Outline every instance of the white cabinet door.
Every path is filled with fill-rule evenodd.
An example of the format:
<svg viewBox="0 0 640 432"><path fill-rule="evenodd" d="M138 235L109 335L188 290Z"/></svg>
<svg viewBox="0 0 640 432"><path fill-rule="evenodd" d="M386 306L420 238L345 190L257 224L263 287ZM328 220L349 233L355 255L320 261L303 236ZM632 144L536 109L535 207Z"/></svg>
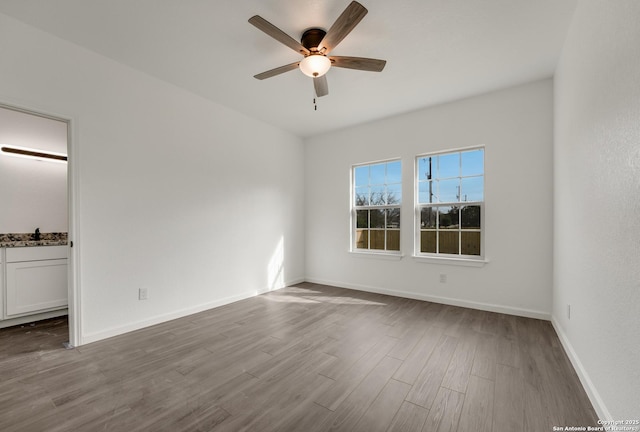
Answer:
<svg viewBox="0 0 640 432"><path fill-rule="evenodd" d="M6 263L6 317L66 307L68 302L67 283L67 259L55 259L53 260Z"/></svg>

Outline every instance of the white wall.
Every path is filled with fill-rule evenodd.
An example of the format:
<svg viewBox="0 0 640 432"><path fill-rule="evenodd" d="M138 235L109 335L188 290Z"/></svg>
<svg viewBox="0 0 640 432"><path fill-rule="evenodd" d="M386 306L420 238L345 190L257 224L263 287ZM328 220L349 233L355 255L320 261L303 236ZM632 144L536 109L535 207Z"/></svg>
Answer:
<svg viewBox="0 0 640 432"><path fill-rule="evenodd" d="M640 280L640 63L640 3L636 0L580 0L564 48L555 79L555 213L553 321L601 417L620 420L640 418ZM571 319L567 318L566 305L571 304Z"/></svg>
<svg viewBox="0 0 640 432"><path fill-rule="evenodd" d="M308 280L343 286L543 318L548 318L551 311L552 263L552 81L548 79L415 112L306 140L306 274ZM481 268L475 268L417 262L411 257L413 250L413 163L415 155L423 153L485 144L486 256L490 262ZM405 256L399 261L368 258L349 253L349 204L350 170L352 164L402 157L403 169L403 203L401 212L401 249ZM439 283L439 274L448 274L447 284Z"/></svg>
<svg viewBox="0 0 640 432"><path fill-rule="evenodd" d="M74 239L79 250L82 342L91 341L237 299L304 278L303 187L303 147L300 139L42 32L0 14L0 101L72 118L73 133L72 156L76 157L78 196L78 238ZM137 301L138 288L148 288L149 300Z"/></svg>
<svg viewBox="0 0 640 432"><path fill-rule="evenodd" d="M0 213L0 233L29 233L40 227L40 232L66 232L68 228L67 193L67 164L63 163L23 158L0 152L0 201L2 209ZM67 154L67 127L66 123L0 107L0 146L15 146Z"/></svg>

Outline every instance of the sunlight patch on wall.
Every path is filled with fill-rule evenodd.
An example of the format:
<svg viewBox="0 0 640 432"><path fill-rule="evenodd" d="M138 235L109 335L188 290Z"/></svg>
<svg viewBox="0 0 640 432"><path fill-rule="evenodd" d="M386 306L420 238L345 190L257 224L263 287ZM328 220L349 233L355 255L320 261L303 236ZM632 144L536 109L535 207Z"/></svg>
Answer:
<svg viewBox="0 0 640 432"><path fill-rule="evenodd" d="M269 290L274 290L279 289L285 286L284 277L284 239L282 235L278 242L270 260L267 271L268 278L267 285Z"/></svg>

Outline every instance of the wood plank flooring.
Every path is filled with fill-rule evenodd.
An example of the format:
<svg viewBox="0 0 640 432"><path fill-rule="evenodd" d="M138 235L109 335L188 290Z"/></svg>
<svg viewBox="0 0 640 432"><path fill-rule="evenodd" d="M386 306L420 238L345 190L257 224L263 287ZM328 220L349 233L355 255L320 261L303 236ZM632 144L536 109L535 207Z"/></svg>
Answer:
<svg viewBox="0 0 640 432"><path fill-rule="evenodd" d="M555 426L597 426L596 415L549 322L306 283L67 351L62 346L68 334L65 319L53 319L36 324L0 330L0 431L18 431L174 431L347 431L351 432L420 431L513 431L548 432Z"/></svg>

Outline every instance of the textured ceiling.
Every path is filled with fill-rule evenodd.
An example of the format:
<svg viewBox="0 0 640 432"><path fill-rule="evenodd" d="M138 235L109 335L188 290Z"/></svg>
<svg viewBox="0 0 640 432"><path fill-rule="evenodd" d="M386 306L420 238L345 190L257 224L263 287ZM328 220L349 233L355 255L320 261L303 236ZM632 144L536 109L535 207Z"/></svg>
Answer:
<svg viewBox="0 0 640 432"><path fill-rule="evenodd" d="M384 72L376 73L333 68L328 73L329 95L319 99L318 111L313 111L313 81L296 70L262 81L253 78L254 74L299 60L300 56L252 26L246 20L257 13L298 40L304 30L310 27L329 28L350 0L43 0L0 0L0 12L248 115L304 137L534 80L552 76L577 0L379 0L360 0L370 12L332 53L336 55L381 58L388 62Z"/></svg>

